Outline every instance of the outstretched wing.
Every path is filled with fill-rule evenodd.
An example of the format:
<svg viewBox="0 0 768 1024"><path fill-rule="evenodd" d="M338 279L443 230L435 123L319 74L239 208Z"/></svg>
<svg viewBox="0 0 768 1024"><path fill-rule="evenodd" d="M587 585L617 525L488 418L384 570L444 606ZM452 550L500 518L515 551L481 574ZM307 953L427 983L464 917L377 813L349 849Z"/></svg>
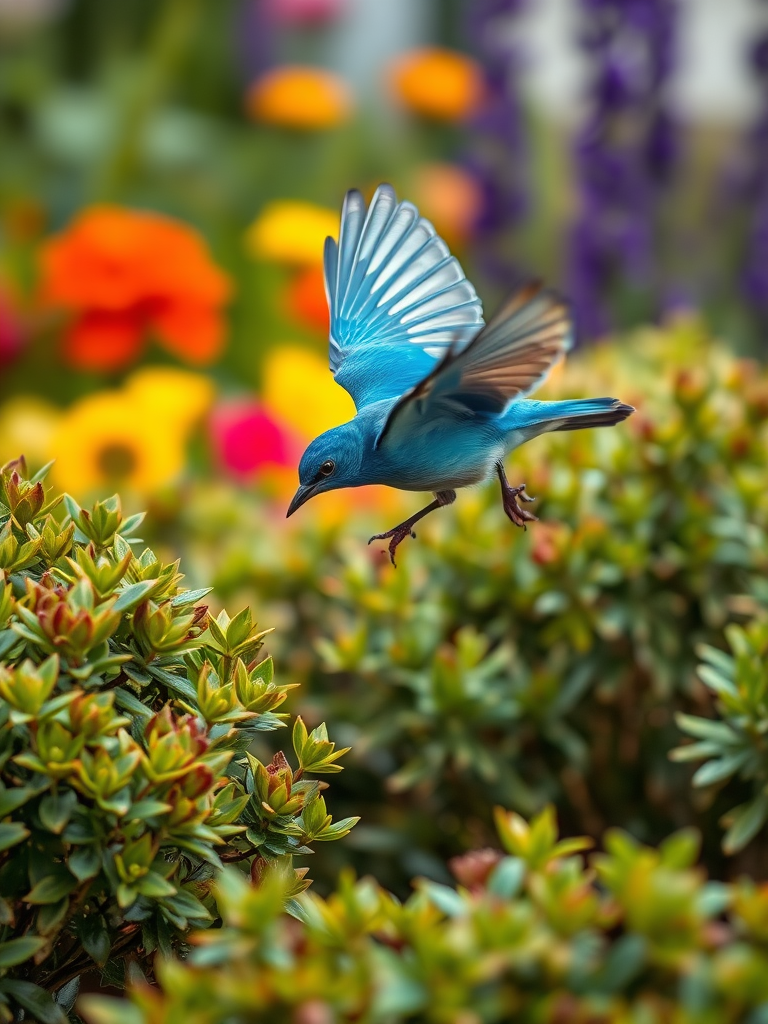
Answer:
<svg viewBox="0 0 768 1024"><path fill-rule="evenodd" d="M361 192L349 190L342 206L339 239L326 238L324 257L325 280L330 313L329 365L338 382L350 392L358 407L382 397L393 397L403 393L433 368L435 360L452 346L463 346L483 324L481 303L458 262L430 223L420 216L414 204L397 201L393 188L385 184L378 187L367 210Z"/></svg>
<svg viewBox="0 0 768 1024"><path fill-rule="evenodd" d="M528 394L543 381L550 369L572 347L573 335L572 320L568 306L552 292L535 283L526 286L512 295L491 320L463 350L449 349L436 367L394 406L377 440L377 447L390 430L407 431L416 427L420 419L443 412L454 415L501 414L512 399Z"/></svg>

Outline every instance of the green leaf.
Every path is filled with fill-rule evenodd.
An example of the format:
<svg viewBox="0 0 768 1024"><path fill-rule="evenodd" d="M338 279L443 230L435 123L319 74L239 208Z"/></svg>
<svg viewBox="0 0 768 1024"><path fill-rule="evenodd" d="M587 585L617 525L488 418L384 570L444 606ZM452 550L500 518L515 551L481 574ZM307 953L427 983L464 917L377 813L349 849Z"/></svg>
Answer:
<svg viewBox="0 0 768 1024"><path fill-rule="evenodd" d="M90 845L77 848L69 857L67 861L68 868L81 883L98 875L101 865L101 854L97 847Z"/></svg>
<svg viewBox="0 0 768 1024"><path fill-rule="evenodd" d="M138 528L144 520L146 516L146 512L141 512L132 515L123 520L118 529L118 535L122 537L128 536ZM134 538L132 542L137 543L140 539Z"/></svg>
<svg viewBox="0 0 768 1024"><path fill-rule="evenodd" d="M699 832L692 828L685 828L677 831L662 842L659 848L662 862L665 866L676 869L683 869L691 867L696 862L701 844L701 837Z"/></svg>
<svg viewBox="0 0 768 1024"><path fill-rule="evenodd" d="M171 601L171 606L176 608L194 604L201 600L213 591L214 587L206 587L182 592L176 595Z"/></svg>
<svg viewBox="0 0 768 1024"><path fill-rule="evenodd" d="M487 886L487 892L504 899L511 899L517 895L521 888L525 877L526 867L525 863L521 858L506 856L494 867L488 879Z"/></svg>
<svg viewBox="0 0 768 1024"><path fill-rule="evenodd" d="M0 819L4 818L39 792L39 790L31 786L17 786L8 788L0 787Z"/></svg>
<svg viewBox="0 0 768 1024"><path fill-rule="evenodd" d="M158 581L155 580L146 580L131 584L121 589L117 599L113 606L114 611L121 613L131 610L138 606L153 589Z"/></svg>
<svg viewBox="0 0 768 1024"><path fill-rule="evenodd" d="M698 669L698 674L701 679L709 689L716 693L721 694L725 693L731 696L738 696L738 689L731 679L724 676L712 666L702 665Z"/></svg>
<svg viewBox="0 0 768 1024"><path fill-rule="evenodd" d="M171 804L159 800L149 799L144 799L138 801L132 805L126 815L126 821L132 821L138 819L143 819L169 813L173 808Z"/></svg>
<svg viewBox="0 0 768 1024"><path fill-rule="evenodd" d="M704 787L731 777L743 767L752 756L752 751L746 750L710 761L703 765L697 770L692 779L692 784L697 787Z"/></svg>
<svg viewBox="0 0 768 1024"><path fill-rule="evenodd" d="M456 917L468 914L469 906L461 895L451 887L427 880L420 880L418 884L419 890L424 892L434 905L441 911L449 917Z"/></svg>
<svg viewBox="0 0 768 1024"><path fill-rule="evenodd" d="M33 956L46 945L46 939L35 936L25 936L0 943L0 969L5 969L22 963Z"/></svg>
<svg viewBox="0 0 768 1024"><path fill-rule="evenodd" d="M735 746L741 742L737 734L733 732L729 726L722 722L681 713L677 713L675 719L678 726L682 731L697 738L713 741L724 745Z"/></svg>
<svg viewBox="0 0 768 1024"><path fill-rule="evenodd" d="M734 853L746 846L757 834L765 822L768 812L768 797L762 793L748 804L742 805L729 815L730 819L730 826L723 840L723 850L728 854Z"/></svg>
<svg viewBox="0 0 768 1024"><path fill-rule="evenodd" d="M51 995L40 987L30 982L13 979L3 979L0 983L0 991L8 994L40 1024L68 1024L66 1014L62 1008L55 1003Z"/></svg>
<svg viewBox="0 0 768 1024"><path fill-rule="evenodd" d="M76 930L84 949L99 967L104 967L108 959L112 944L109 930L104 917L100 914L93 913L85 916L77 923Z"/></svg>
<svg viewBox="0 0 768 1024"><path fill-rule="evenodd" d="M24 898L25 902L33 904L47 904L57 902L72 891L77 886L77 881L66 869L59 869L41 879Z"/></svg>
<svg viewBox="0 0 768 1024"><path fill-rule="evenodd" d="M42 824L51 832L58 835L63 831L70 819L73 811L78 802L76 792L72 790L64 790L63 792L51 793L44 797L39 806L39 814Z"/></svg>
<svg viewBox="0 0 768 1024"><path fill-rule="evenodd" d="M0 823L0 852L1 852L13 846L27 838L31 832L22 824L18 822L7 822L5 823Z"/></svg>
<svg viewBox="0 0 768 1024"><path fill-rule="evenodd" d="M159 898L176 895L178 888L169 882L157 872L150 870L136 884L136 888L142 895L153 898Z"/></svg>

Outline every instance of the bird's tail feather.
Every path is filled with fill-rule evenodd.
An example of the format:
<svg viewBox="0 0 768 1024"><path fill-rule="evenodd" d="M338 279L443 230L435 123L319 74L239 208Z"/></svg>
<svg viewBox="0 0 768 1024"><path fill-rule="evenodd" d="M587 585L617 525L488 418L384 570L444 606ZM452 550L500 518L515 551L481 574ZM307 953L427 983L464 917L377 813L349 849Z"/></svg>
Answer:
<svg viewBox="0 0 768 1024"><path fill-rule="evenodd" d="M540 426L542 431L564 431L595 427L612 426L622 421L635 411L633 407L613 398L596 398L594 399L578 399L537 403L535 424Z"/></svg>

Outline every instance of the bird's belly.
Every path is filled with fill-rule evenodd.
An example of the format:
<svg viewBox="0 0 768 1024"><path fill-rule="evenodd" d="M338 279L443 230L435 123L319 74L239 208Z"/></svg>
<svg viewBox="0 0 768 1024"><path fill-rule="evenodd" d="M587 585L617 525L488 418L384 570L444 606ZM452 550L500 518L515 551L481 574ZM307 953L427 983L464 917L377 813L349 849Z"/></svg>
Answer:
<svg viewBox="0 0 768 1024"><path fill-rule="evenodd" d="M396 452L384 451L385 459L381 482L403 490L424 491L452 490L480 483L491 475L497 462L504 456L503 440L475 431L457 432L448 437L430 432L410 438L404 449L399 446Z"/></svg>

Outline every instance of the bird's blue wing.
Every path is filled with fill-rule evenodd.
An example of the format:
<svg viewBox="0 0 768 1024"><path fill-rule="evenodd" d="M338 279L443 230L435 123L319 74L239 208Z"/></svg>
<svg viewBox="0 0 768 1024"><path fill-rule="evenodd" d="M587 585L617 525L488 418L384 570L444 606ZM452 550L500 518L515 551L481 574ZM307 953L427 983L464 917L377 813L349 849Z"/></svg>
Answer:
<svg viewBox="0 0 768 1024"><path fill-rule="evenodd" d="M435 368L394 406L376 441L377 447L390 432L404 438L432 417L487 415L501 414L513 399L526 395L542 382L551 368L572 346L573 336L572 320L568 306L558 296L536 284L530 284L514 294L463 350L449 349Z"/></svg>
<svg viewBox="0 0 768 1024"><path fill-rule="evenodd" d="M324 255L325 282L330 314L329 364L337 381L350 392L358 408L378 399L396 397L420 380L452 345L464 346L483 324L481 303L459 264L430 222L421 217L413 203L398 202L392 186L380 185L367 210L362 194L354 189L346 194L342 210L338 242L327 237Z"/></svg>

